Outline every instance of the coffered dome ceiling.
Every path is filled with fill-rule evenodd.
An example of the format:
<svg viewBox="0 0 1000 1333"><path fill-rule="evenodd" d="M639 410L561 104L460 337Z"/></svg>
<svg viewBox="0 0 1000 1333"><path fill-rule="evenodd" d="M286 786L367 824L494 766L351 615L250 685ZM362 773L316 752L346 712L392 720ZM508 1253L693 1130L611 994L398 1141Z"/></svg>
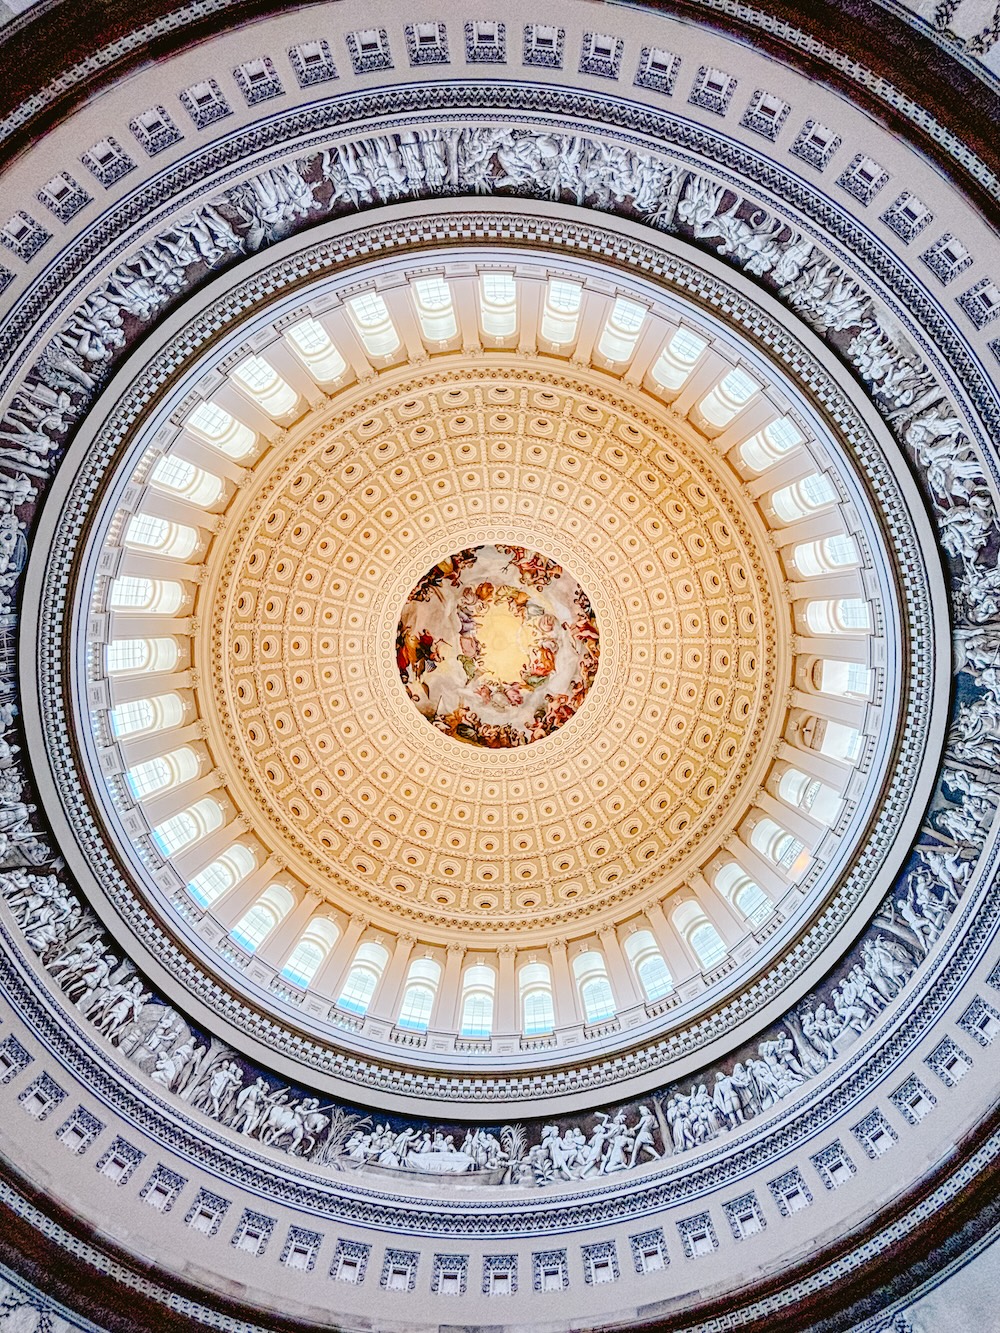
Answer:
<svg viewBox="0 0 1000 1333"><path fill-rule="evenodd" d="M849 1328L925 1279L901 1262L896 1288L874 1298L871 1268L906 1243L918 1255L969 1220L968 1249L989 1231L968 1182L993 1155L988 1048L1000 1028L990 889L997 788L995 429L995 238L975 201L995 185L974 133L962 144L936 104L889 92L850 54L788 29L774 59L737 32L638 8L597 19L567 2L545 22L314 6L190 33L176 14L160 61L112 78L8 167L5 413L0 434L5 658L0 826L4 1085L16 1096L3 1198L24 1235L38 1206L80 1236L81 1264L112 1261L150 1328L165 1320L183 1283L186 1321L241 1327L386 1326L707 1326L723 1308L736 1327ZM73 1152L53 1175L40 1123L71 1098L56 1133ZM135 1327L92 1282L81 1299L103 1327ZM797 65L800 38L842 72L816 81ZM807 1293L823 1271L832 1324ZM156 1250L160 1276L140 1279L135 1256Z"/></svg>

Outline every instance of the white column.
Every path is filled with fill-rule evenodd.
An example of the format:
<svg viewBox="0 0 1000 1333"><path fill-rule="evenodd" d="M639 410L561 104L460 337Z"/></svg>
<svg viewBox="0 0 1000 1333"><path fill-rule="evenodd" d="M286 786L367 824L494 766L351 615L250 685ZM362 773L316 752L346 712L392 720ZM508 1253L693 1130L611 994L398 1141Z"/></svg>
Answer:
<svg viewBox="0 0 1000 1333"><path fill-rule="evenodd" d="M577 990L569 967L566 941L560 940L549 945L553 986L553 1002L556 1028L570 1027L582 1023L582 1015L577 994Z"/></svg>
<svg viewBox="0 0 1000 1333"><path fill-rule="evenodd" d="M335 999L340 995L346 975L353 960L358 942L368 924L368 918L356 913L350 919L345 929L318 970L310 989L314 992L323 994Z"/></svg>
<svg viewBox="0 0 1000 1333"><path fill-rule="evenodd" d="M461 998L461 980L463 963L466 952L464 946L457 944L450 944L447 949L446 963L436 999L431 1025L436 1031L450 1033L457 1032L459 1024L459 1010Z"/></svg>
<svg viewBox="0 0 1000 1333"><path fill-rule="evenodd" d="M689 882L708 919L715 927L729 950L747 936L748 928L740 916L720 893L701 874L697 872L690 877Z"/></svg>
<svg viewBox="0 0 1000 1333"><path fill-rule="evenodd" d="M151 827L158 825L171 816L188 808L204 797L220 792L224 782L224 776L219 769L214 769L139 802L145 817ZM187 860L187 854L183 850L171 861L178 866ZM225 808L226 803L224 799L219 802Z"/></svg>
<svg viewBox="0 0 1000 1333"><path fill-rule="evenodd" d="M398 1011L400 995L404 980L408 963L415 941L413 936L405 934L397 938L390 960L383 974L368 1011L371 1016L394 1022Z"/></svg>
<svg viewBox="0 0 1000 1333"><path fill-rule="evenodd" d="M257 951L257 958L277 969L284 963L322 901L319 895L311 891L307 891L300 901L263 942Z"/></svg>
<svg viewBox="0 0 1000 1333"><path fill-rule="evenodd" d="M284 868L285 862L281 856L271 856L235 885L220 896L208 910L213 919L224 929L228 929L241 919L247 909ZM229 837L219 852L226 850L234 840L231 824L228 828Z"/></svg>
<svg viewBox="0 0 1000 1333"><path fill-rule="evenodd" d="M733 836L724 845L725 850L730 853L752 879L775 901L779 901L790 887L788 881L774 864L755 849L739 837Z"/></svg>
<svg viewBox="0 0 1000 1333"><path fill-rule="evenodd" d="M678 934L668 920L660 904L655 902L649 904L643 911L669 970L675 989L695 974L700 972L700 967L696 966L688 953L684 948Z"/></svg>
<svg viewBox="0 0 1000 1333"><path fill-rule="evenodd" d="M497 975L497 990L495 1012L496 1018L494 1028L495 1033L506 1035L520 1032L521 1025L518 1004L516 972L516 949L512 944L506 943L499 948Z"/></svg>
<svg viewBox="0 0 1000 1333"><path fill-rule="evenodd" d="M641 1003L632 971L623 951L616 932L613 927L607 927L599 932L606 964L616 1001L616 1011L620 1012Z"/></svg>

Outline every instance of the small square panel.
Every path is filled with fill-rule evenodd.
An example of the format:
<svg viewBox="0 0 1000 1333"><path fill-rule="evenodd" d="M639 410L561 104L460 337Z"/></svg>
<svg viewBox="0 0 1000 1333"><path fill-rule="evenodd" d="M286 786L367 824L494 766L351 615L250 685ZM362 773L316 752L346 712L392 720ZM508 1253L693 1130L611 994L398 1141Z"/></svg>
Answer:
<svg viewBox="0 0 1000 1333"><path fill-rule="evenodd" d="M325 39L299 43L289 49L288 56L299 85L304 88L338 78L338 73L329 44Z"/></svg>
<svg viewBox="0 0 1000 1333"><path fill-rule="evenodd" d="M284 94L284 89L272 60L265 56L244 62L234 69L233 75L248 105L254 106Z"/></svg>
<svg viewBox="0 0 1000 1333"><path fill-rule="evenodd" d="M346 39L354 71L359 74L393 69L387 32L384 28L367 28L348 33Z"/></svg>
<svg viewBox="0 0 1000 1333"><path fill-rule="evenodd" d="M466 60L470 63L504 63L506 59L506 26L503 22L490 20L478 20L465 23Z"/></svg>
<svg viewBox="0 0 1000 1333"><path fill-rule="evenodd" d="M742 125L772 142L776 140L790 111L790 106L775 94L758 88L754 94L741 120Z"/></svg>
<svg viewBox="0 0 1000 1333"><path fill-rule="evenodd" d="M737 78L715 67L702 66L699 70L688 98L688 103L720 115L725 115L737 85Z"/></svg>
<svg viewBox="0 0 1000 1333"><path fill-rule="evenodd" d="M67 173L63 172L51 179L38 193L37 197L60 221L67 223L91 202L91 198L75 179Z"/></svg>
<svg viewBox="0 0 1000 1333"><path fill-rule="evenodd" d="M121 147L113 137L109 136L96 144L81 156L81 161L105 188L109 188L125 175L135 169L135 162Z"/></svg>
<svg viewBox="0 0 1000 1333"><path fill-rule="evenodd" d="M214 79L208 79L184 89L179 95L180 99L197 128L202 129L232 114L230 106L223 95L219 86Z"/></svg>
<svg viewBox="0 0 1000 1333"><path fill-rule="evenodd" d="M805 123L788 151L819 170L824 169L840 145L841 139L828 127L815 120L809 119Z"/></svg>
<svg viewBox="0 0 1000 1333"><path fill-rule="evenodd" d="M182 140L182 134L162 105L147 109L129 122L130 130L149 156L156 156Z"/></svg>
<svg viewBox="0 0 1000 1333"><path fill-rule="evenodd" d="M561 68L563 63L565 32L563 28L547 24L533 23L525 26L523 36L523 61L524 65L548 68Z"/></svg>
<svg viewBox="0 0 1000 1333"><path fill-rule="evenodd" d="M919 257L943 284L948 283L973 264L973 258L966 246L951 233L945 233L926 250Z"/></svg>
<svg viewBox="0 0 1000 1333"><path fill-rule="evenodd" d="M1000 315L1000 285L985 276L974 286L957 298L958 303L975 326L980 330Z"/></svg>
<svg viewBox="0 0 1000 1333"><path fill-rule="evenodd" d="M662 48L643 46L635 78L635 85L667 95L672 95L681 63L681 57Z"/></svg>
<svg viewBox="0 0 1000 1333"><path fill-rule="evenodd" d="M415 66L448 63L449 57L446 25L442 22L421 22L407 25L404 29L410 63Z"/></svg>
<svg viewBox="0 0 1000 1333"><path fill-rule="evenodd" d="M907 244L914 239L933 220L933 212L915 195L908 191L899 195L882 216L881 220Z"/></svg>
<svg viewBox="0 0 1000 1333"><path fill-rule="evenodd" d="M848 167L837 180L838 185L866 206L889 180L889 172L873 159L865 154L857 154Z"/></svg>
<svg viewBox="0 0 1000 1333"><path fill-rule="evenodd" d="M23 211L17 211L0 230L0 238L5 246L25 262L29 262L52 236L30 215Z"/></svg>
<svg viewBox="0 0 1000 1333"><path fill-rule="evenodd" d="M587 74L616 79L619 75L624 46L623 40L607 34L595 32L584 33L578 72Z"/></svg>

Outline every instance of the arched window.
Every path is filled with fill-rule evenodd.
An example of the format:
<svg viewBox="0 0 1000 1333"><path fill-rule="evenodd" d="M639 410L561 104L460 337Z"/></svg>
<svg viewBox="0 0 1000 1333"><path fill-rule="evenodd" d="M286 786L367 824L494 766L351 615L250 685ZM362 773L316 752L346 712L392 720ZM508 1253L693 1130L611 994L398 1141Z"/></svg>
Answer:
<svg viewBox="0 0 1000 1333"><path fill-rule="evenodd" d="M210 798L203 798L190 807L171 816L152 830L152 836L163 855L169 857L197 842L222 825L223 817L218 803Z"/></svg>
<svg viewBox="0 0 1000 1333"><path fill-rule="evenodd" d="M646 306L622 297L617 297L603 329L597 351L610 362L618 363L627 361L632 355L648 313Z"/></svg>
<svg viewBox="0 0 1000 1333"><path fill-rule="evenodd" d="M843 801L834 789L817 779L811 777L794 768L788 768L781 777L778 790L779 797L790 805L807 813L819 823L827 827L832 827L841 812Z"/></svg>
<svg viewBox="0 0 1000 1333"><path fill-rule="evenodd" d="M739 448L739 455L743 463L757 472L763 472L804 442L805 437L794 421L787 417L782 417L768 424L760 431L745 441Z"/></svg>
<svg viewBox="0 0 1000 1333"><path fill-rule="evenodd" d="M320 322L310 317L299 322L287 330L284 335L314 380L321 385L331 384L340 380L347 372L347 363Z"/></svg>
<svg viewBox="0 0 1000 1333"><path fill-rule="evenodd" d="M291 893L281 885L270 885L230 932L231 938L248 952L255 952L263 941L294 906L294 899Z"/></svg>
<svg viewBox="0 0 1000 1333"><path fill-rule="evenodd" d="M565 279L549 278L541 323L541 335L544 340L555 345L563 345L575 341L582 302L582 285Z"/></svg>
<svg viewBox="0 0 1000 1333"><path fill-rule="evenodd" d="M255 449L257 442L256 433L214 402L203 402L196 407L188 417L185 425L189 431L224 455L235 460L240 460L248 455Z"/></svg>
<svg viewBox="0 0 1000 1333"><path fill-rule="evenodd" d="M385 303L380 295L372 290L351 298L347 302L348 312L366 350L372 356L382 357L394 354L400 346L400 339Z"/></svg>
<svg viewBox="0 0 1000 1333"><path fill-rule="evenodd" d="M517 291L514 276L506 271L481 274L480 309L482 329L486 335L499 338L512 336L517 330Z"/></svg>
<svg viewBox="0 0 1000 1333"><path fill-rule="evenodd" d="M518 974L518 984L523 1033L527 1036L535 1036L553 1032L555 1023L550 971L548 965L541 963L530 963L521 967Z"/></svg>
<svg viewBox="0 0 1000 1333"><path fill-rule="evenodd" d="M737 890L734 896L734 906L755 926L762 924L771 914L773 910L773 905L758 884L752 881L748 881Z"/></svg>
<svg viewBox="0 0 1000 1333"><path fill-rule="evenodd" d="M111 711L111 724L116 737L132 736L160 731L180 725L184 715L184 703L175 692L150 698L127 701L114 707Z"/></svg>
<svg viewBox="0 0 1000 1333"><path fill-rule="evenodd" d="M462 991L460 1035L468 1037L488 1037L492 1034L495 986L495 971L486 965L475 965L465 969Z"/></svg>
<svg viewBox="0 0 1000 1333"><path fill-rule="evenodd" d="M388 961L388 952L381 944L366 940L358 948L353 962L337 1002L339 1007L361 1015L366 1013L377 984Z"/></svg>
<svg viewBox="0 0 1000 1333"><path fill-rule="evenodd" d="M631 963L648 1001L655 1001L670 993L674 989L671 974L650 930L637 930L627 936L624 942L624 950Z"/></svg>
<svg viewBox="0 0 1000 1333"><path fill-rule="evenodd" d="M162 518L138 512L130 518L124 538L124 545L133 550L153 553L166 558L185 560L193 553L198 543L198 531L187 525L170 522Z"/></svg>
<svg viewBox="0 0 1000 1333"><path fill-rule="evenodd" d="M258 355L250 355L230 372L236 382L267 414L276 419L286 417L294 411L298 404L298 395L295 391L264 358Z"/></svg>
<svg viewBox="0 0 1000 1333"><path fill-rule="evenodd" d="M184 599L184 589L180 583L170 580L156 580L143 577L119 576L112 581L108 598L108 609L113 611L171 615L179 611Z"/></svg>
<svg viewBox="0 0 1000 1333"><path fill-rule="evenodd" d="M595 950L589 950L575 956L572 966L579 990L585 1022L591 1024L605 1021L615 1016L616 1008L613 994L602 955Z"/></svg>
<svg viewBox="0 0 1000 1333"><path fill-rule="evenodd" d="M678 392L686 382L708 345L708 340L688 328L680 326L662 350L650 373L651 378L660 388Z"/></svg>
<svg viewBox="0 0 1000 1333"><path fill-rule="evenodd" d="M689 900L679 905L672 914L672 924L685 941L695 957L701 969L706 972L717 966L727 954L727 949L717 930L708 919L698 902Z"/></svg>
<svg viewBox="0 0 1000 1333"><path fill-rule="evenodd" d="M859 598L820 599L808 602L805 612L806 623L811 632L820 635L829 634L833 635L866 633L871 631L871 616L868 602Z"/></svg>
<svg viewBox="0 0 1000 1333"><path fill-rule="evenodd" d="M412 286L417 313L423 337L429 341L446 342L457 336L458 328L449 283L441 276L435 275L414 280Z"/></svg>
<svg viewBox="0 0 1000 1333"><path fill-rule="evenodd" d="M204 907L209 907L230 889L240 882L256 868L256 858L251 850L242 844L236 843L220 856L211 862L188 883L188 889L194 899Z"/></svg>
<svg viewBox="0 0 1000 1333"><path fill-rule="evenodd" d="M185 746L131 767L127 770L127 778L134 796L139 799L164 792L196 777L200 766L198 755L189 747Z"/></svg>
<svg viewBox="0 0 1000 1333"><path fill-rule="evenodd" d="M410 963L396 1026L425 1032L429 1024L441 972L440 964L430 958L421 958Z"/></svg>
<svg viewBox="0 0 1000 1333"><path fill-rule="evenodd" d="M801 544L794 548L792 559L797 569L806 577L816 577L835 572L845 568L855 567L861 562L857 546L853 538L845 533L818 540Z"/></svg>
<svg viewBox="0 0 1000 1333"><path fill-rule="evenodd" d="M752 375L739 366L729 371L726 375L700 402L699 409L702 416L712 425L720 428L728 424L738 412L760 392L761 385Z"/></svg>
<svg viewBox="0 0 1000 1333"><path fill-rule="evenodd" d="M751 845L774 864L786 871L790 871L804 849L804 844L770 818L761 818L755 826L751 834Z"/></svg>
<svg viewBox="0 0 1000 1333"><path fill-rule="evenodd" d="M704 971L709 971L725 958L727 950L715 927L707 921L693 928L689 937L689 942Z"/></svg>
<svg viewBox="0 0 1000 1333"><path fill-rule="evenodd" d="M331 919L321 916L311 921L282 967L280 975L303 990L308 986L335 943L340 933L335 923Z"/></svg>
<svg viewBox="0 0 1000 1333"><path fill-rule="evenodd" d="M150 475L150 484L156 489L181 498L198 507L207 508L216 503L223 496L225 485L221 478L180 457L173 455L165 455L158 460Z"/></svg>
<svg viewBox="0 0 1000 1333"><path fill-rule="evenodd" d="M776 515L785 523L793 523L829 507L838 499L837 492L833 484L825 474L816 472L774 492L771 497L771 505Z"/></svg>
<svg viewBox="0 0 1000 1333"><path fill-rule="evenodd" d="M108 675L124 675L170 671L175 667L179 656L179 650L175 640L168 638L113 639L105 648L105 669Z"/></svg>
<svg viewBox="0 0 1000 1333"><path fill-rule="evenodd" d="M814 665L812 674L814 687L821 692L837 696L847 695L868 700L872 692L872 670L864 664L830 659L818 659Z"/></svg>
<svg viewBox="0 0 1000 1333"><path fill-rule="evenodd" d="M829 757L853 764L860 756L863 747L864 737L862 732L855 728L823 718L809 718L802 726L803 736L808 746Z"/></svg>
<svg viewBox="0 0 1000 1333"><path fill-rule="evenodd" d="M772 912L773 904L757 883L748 876L736 862L729 862L718 871L714 878L714 885L754 927L760 925Z"/></svg>

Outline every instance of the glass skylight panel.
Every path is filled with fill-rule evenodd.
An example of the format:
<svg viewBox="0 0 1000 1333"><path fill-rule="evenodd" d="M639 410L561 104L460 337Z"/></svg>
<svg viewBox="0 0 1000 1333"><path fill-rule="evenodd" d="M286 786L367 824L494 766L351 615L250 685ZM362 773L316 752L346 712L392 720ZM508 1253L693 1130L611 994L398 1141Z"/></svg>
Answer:
<svg viewBox="0 0 1000 1333"><path fill-rule="evenodd" d="M787 417L781 417L770 423L740 446L740 456L745 463L757 471L764 471L793 449L804 442L805 437L793 421Z"/></svg>
<svg viewBox="0 0 1000 1333"><path fill-rule="evenodd" d="M298 395L263 357L253 354L231 370L232 378L270 415L276 418L287 415L294 409L298 401Z"/></svg>
<svg viewBox="0 0 1000 1333"><path fill-rule="evenodd" d="M551 994L546 991L534 990L525 995L523 1003L524 1017L524 1032L527 1036L547 1034L554 1030L554 1012Z"/></svg>
<svg viewBox="0 0 1000 1333"><path fill-rule="evenodd" d="M196 840L199 831L196 819L187 811L182 811L164 821L152 830L152 835L162 853L166 856L170 856Z"/></svg>
<svg viewBox="0 0 1000 1333"><path fill-rule="evenodd" d="M726 955L726 947L714 926L707 922L693 929L690 939L691 947L698 959L703 970L708 971L717 965Z"/></svg>
<svg viewBox="0 0 1000 1333"><path fill-rule="evenodd" d="M153 590L152 580L133 576L120 576L113 581L110 598L111 609L141 608L146 606L152 596Z"/></svg>
<svg viewBox="0 0 1000 1333"><path fill-rule="evenodd" d="M481 292L480 311L483 332L497 338L512 336L517 329L517 291L515 279L511 273L485 273L481 277Z"/></svg>
<svg viewBox="0 0 1000 1333"><path fill-rule="evenodd" d="M427 986L413 985L406 989L397 1022L397 1026L418 1030L427 1030L433 1005L434 994Z"/></svg>
<svg viewBox="0 0 1000 1333"><path fill-rule="evenodd" d="M151 473L151 480L159 483L168 489L181 493L187 489L198 473L198 469L189 461L173 455L167 455L158 460Z"/></svg>
<svg viewBox="0 0 1000 1333"><path fill-rule="evenodd" d="M650 373L653 380L663 388L679 390L688 379L694 367L708 346L708 340L682 325L674 333L662 350Z"/></svg>
<svg viewBox="0 0 1000 1333"><path fill-rule="evenodd" d="M259 903L254 905L230 932L232 938L245 949L254 953L276 924L276 915L267 905Z"/></svg>
<svg viewBox="0 0 1000 1333"><path fill-rule="evenodd" d="M338 1006L361 1015L365 1014L375 989L377 978L369 969L354 967L351 972L340 996L337 1001Z"/></svg>
<svg viewBox="0 0 1000 1333"><path fill-rule="evenodd" d="M115 640L105 646L105 669L109 675L130 671L142 671L151 658L151 649L148 640L140 638Z"/></svg>
<svg viewBox="0 0 1000 1333"><path fill-rule="evenodd" d="M219 859L211 863L188 883L188 890L198 903L206 908L213 903L235 883L235 875L223 860Z"/></svg>
<svg viewBox="0 0 1000 1333"><path fill-rule="evenodd" d="M617 297L602 333L598 348L599 354L613 362L623 362L631 357L647 314L646 307L622 297Z"/></svg>
<svg viewBox="0 0 1000 1333"><path fill-rule="evenodd" d="M256 445L256 434L248 427L234 418L229 412L212 402L203 402L197 406L187 418L186 425L188 429L222 453L234 459L239 459L250 453Z"/></svg>
<svg viewBox="0 0 1000 1333"><path fill-rule="evenodd" d="M461 1029L461 1036L473 1038L488 1038L491 1034L493 1010L493 1002L490 996L484 993L474 993L467 996L463 1006Z"/></svg>
<svg viewBox="0 0 1000 1333"><path fill-rule="evenodd" d="M118 737L144 731L152 727L156 717L156 710L151 700L143 699L122 703L111 710L111 721L114 732Z"/></svg>
<svg viewBox="0 0 1000 1333"><path fill-rule="evenodd" d="M423 336L430 341L448 341L457 335L458 329L450 290L446 281L439 275L418 279L413 282L417 311Z"/></svg>
<svg viewBox="0 0 1000 1333"><path fill-rule="evenodd" d="M301 989L306 989L324 959L323 950L314 941L302 940L296 946L292 954L282 968L280 975Z"/></svg>
<svg viewBox="0 0 1000 1333"><path fill-rule="evenodd" d="M164 546L169 536L170 524L164 519L138 513L129 520L125 538L126 543L155 550Z"/></svg>
<svg viewBox="0 0 1000 1333"><path fill-rule="evenodd" d="M347 371L347 363L333 342L326 330L316 319L309 317L290 327L284 334L317 383L329 383L339 380Z"/></svg>
<svg viewBox="0 0 1000 1333"><path fill-rule="evenodd" d="M580 312L582 304L582 285L562 279L549 279L541 327L541 335L547 341L557 345L570 343L576 338Z"/></svg>
<svg viewBox="0 0 1000 1333"><path fill-rule="evenodd" d="M706 396L699 405L699 410L708 422L717 427L725 426L760 390L761 386L756 380L740 367L736 367L729 372Z"/></svg>
<svg viewBox="0 0 1000 1333"><path fill-rule="evenodd" d="M649 1000L654 1001L668 994L673 988L672 979L664 959L657 953L648 955L640 962L637 968L637 974Z"/></svg>
<svg viewBox="0 0 1000 1333"><path fill-rule="evenodd" d="M127 777L134 796L139 799L169 786L173 775L170 764L161 756L138 764L127 770Z"/></svg>
<svg viewBox="0 0 1000 1333"><path fill-rule="evenodd" d="M150 483L156 488L181 497L196 505L203 507L213 504L223 494L224 486L220 478L196 466L187 460L173 455L166 455L157 461L150 475Z"/></svg>
<svg viewBox="0 0 1000 1333"><path fill-rule="evenodd" d="M396 352L400 345L400 338L395 328L384 300L377 292L367 292L348 299L347 308L366 350L373 356L388 356Z"/></svg>

